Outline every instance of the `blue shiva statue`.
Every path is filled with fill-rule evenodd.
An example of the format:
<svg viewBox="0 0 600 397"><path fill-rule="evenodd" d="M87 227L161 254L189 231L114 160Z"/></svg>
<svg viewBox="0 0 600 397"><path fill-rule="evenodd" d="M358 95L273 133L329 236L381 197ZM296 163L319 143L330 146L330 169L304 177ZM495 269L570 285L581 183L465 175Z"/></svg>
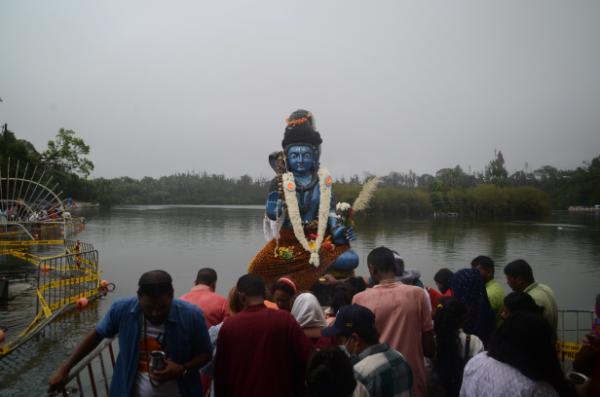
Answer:
<svg viewBox="0 0 600 397"><path fill-rule="evenodd" d="M269 241L250 263L249 270L262 276L269 285L282 276L291 277L301 290L310 288L324 273L331 273L338 277L348 277L358 265L358 256L350 247L350 241L355 239L354 228L340 223L336 214L332 191L332 179L325 169L319 166L322 139L315 127L313 115L305 110L296 110L288 119L282 143L283 151L272 153L269 157L269 161L276 174L267 198L265 220L265 235ZM326 221L321 224L320 219Z"/></svg>

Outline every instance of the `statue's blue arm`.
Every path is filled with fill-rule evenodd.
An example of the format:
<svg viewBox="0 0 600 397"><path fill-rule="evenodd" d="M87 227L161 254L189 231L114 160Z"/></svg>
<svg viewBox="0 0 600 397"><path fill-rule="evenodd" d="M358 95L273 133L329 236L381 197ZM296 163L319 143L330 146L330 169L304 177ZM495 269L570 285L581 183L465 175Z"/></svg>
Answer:
<svg viewBox="0 0 600 397"><path fill-rule="evenodd" d="M268 194L266 205L266 215L269 219L274 221L282 215L282 202L277 191L273 191Z"/></svg>

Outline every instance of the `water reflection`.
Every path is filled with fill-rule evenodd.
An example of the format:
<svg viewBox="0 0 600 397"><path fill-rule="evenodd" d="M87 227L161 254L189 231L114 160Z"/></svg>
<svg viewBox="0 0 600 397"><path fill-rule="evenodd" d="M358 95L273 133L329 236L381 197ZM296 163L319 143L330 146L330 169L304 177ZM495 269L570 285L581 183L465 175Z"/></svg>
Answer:
<svg viewBox="0 0 600 397"><path fill-rule="evenodd" d="M80 312L74 311L66 314L45 328L42 334L28 342L10 355L0 361L0 388L2 396L38 396L46 395L48 377L71 352L81 337L82 333L89 332L100 319L99 309L102 301L95 301L90 303L86 309Z"/></svg>
<svg viewBox="0 0 600 397"><path fill-rule="evenodd" d="M377 245L387 245L399 251L410 267L420 270L426 283L431 285L434 272L441 267L456 269L468 266L473 257L482 254L490 256L497 262L497 278L503 281L502 266L515 259L524 258L531 263L538 279L552 285L563 300L570 305L584 305L600 279L600 217L581 214L558 213L542 220L528 221L478 221L450 218L411 220L402 217L360 214L356 220L357 240L353 245L361 259L358 274L368 273L364 262L369 251ZM178 293L182 293L192 286L190 280L200 266L214 266L219 272L218 290L223 294L246 269L247 264L264 242L262 230L263 207L165 206L129 206L89 214L92 220L84 233L87 240L94 241L101 253L107 277L119 281L118 295L135 293L135 282L142 271L155 267L163 267L173 273ZM588 290L573 287L579 283L589 286Z"/></svg>

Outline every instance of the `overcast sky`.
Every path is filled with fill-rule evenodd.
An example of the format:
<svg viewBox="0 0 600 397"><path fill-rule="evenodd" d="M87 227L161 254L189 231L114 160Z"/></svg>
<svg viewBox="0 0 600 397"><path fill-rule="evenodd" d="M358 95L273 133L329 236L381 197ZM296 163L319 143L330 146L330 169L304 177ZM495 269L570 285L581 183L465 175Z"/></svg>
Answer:
<svg viewBox="0 0 600 397"><path fill-rule="evenodd" d="M0 122L42 150L61 127L75 130L92 147L91 158L97 167L93 176L158 176L187 171L271 177L267 155L280 147L286 115L299 107L312 110L323 139L322 161L337 177L368 172L383 174L393 171L427 173L458 164L466 170L481 171L497 149L502 150L510 171L547 164L572 169L600 154L600 1L439 1L265 1L4 1L0 5Z"/></svg>

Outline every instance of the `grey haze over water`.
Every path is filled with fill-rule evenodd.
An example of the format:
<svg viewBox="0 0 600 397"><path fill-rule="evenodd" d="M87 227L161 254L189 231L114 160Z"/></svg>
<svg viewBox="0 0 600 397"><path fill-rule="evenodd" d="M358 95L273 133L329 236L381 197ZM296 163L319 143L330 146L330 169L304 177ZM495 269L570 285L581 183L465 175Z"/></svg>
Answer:
<svg viewBox="0 0 600 397"><path fill-rule="evenodd" d="M73 129L92 147L91 158L97 166L94 176L156 176L192 170L234 175L271 176L266 154L279 148L286 114L300 106L313 111L324 140L322 162L338 177L368 171L379 174L397 171L435 172L439 168L460 164L465 170L482 170L497 148L503 150L509 171L548 164L561 168L574 168L600 154L600 23L600 1L459 1L432 3L416 1L267 1L175 2L153 1L23 1L3 1L0 8L0 121L41 150L61 127Z"/></svg>

